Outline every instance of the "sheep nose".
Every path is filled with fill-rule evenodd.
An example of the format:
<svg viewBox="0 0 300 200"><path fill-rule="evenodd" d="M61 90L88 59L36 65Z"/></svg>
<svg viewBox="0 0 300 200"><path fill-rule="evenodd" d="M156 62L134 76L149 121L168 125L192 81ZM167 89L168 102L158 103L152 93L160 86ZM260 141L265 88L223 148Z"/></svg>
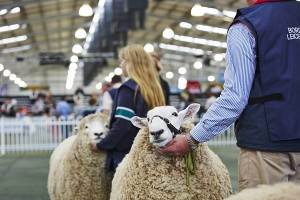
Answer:
<svg viewBox="0 0 300 200"><path fill-rule="evenodd" d="M95 136L98 136L99 139L102 134L103 136L103 133L94 133Z"/></svg>
<svg viewBox="0 0 300 200"><path fill-rule="evenodd" d="M158 139L159 137L164 131L162 128L161 130L155 131L150 131L150 133L153 137L154 136L155 139Z"/></svg>

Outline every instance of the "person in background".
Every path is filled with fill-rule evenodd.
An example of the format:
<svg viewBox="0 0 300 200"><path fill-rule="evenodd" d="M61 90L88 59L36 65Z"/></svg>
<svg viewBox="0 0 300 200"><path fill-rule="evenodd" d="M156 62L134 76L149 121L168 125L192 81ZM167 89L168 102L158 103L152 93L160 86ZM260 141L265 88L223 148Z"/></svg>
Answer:
<svg viewBox="0 0 300 200"><path fill-rule="evenodd" d="M57 103L56 110L56 116L58 117L63 116L66 120L68 117L71 113L71 108L69 104L66 100L66 96L62 96L60 101Z"/></svg>
<svg viewBox="0 0 300 200"><path fill-rule="evenodd" d="M221 89L219 86L213 86L211 87L207 90L206 95L208 98L206 99L205 106L205 110L207 111L216 100L222 90Z"/></svg>
<svg viewBox="0 0 300 200"><path fill-rule="evenodd" d="M83 87L77 87L77 88L73 96L74 106L73 105L73 110L75 117L82 116L84 116L84 112L87 108L87 106L85 104L85 94L83 89L81 88Z"/></svg>
<svg viewBox="0 0 300 200"><path fill-rule="evenodd" d="M4 100L6 101L1 105L1 111L2 115L6 116L7 117L15 117L18 109L17 102L17 100L10 97L8 97Z"/></svg>
<svg viewBox="0 0 300 200"><path fill-rule="evenodd" d="M35 103L39 96L40 92L40 90L33 89L32 91L31 89L31 93L29 95L30 103L33 104Z"/></svg>
<svg viewBox="0 0 300 200"><path fill-rule="evenodd" d="M67 121L68 119L68 117L71 113L71 108L69 104L66 100L66 96L62 96L60 101L57 103L56 110L56 116L58 117L62 117L63 121ZM67 125L62 125L61 128L62 137L63 139L68 138L69 135L68 135L70 127Z"/></svg>
<svg viewBox="0 0 300 200"><path fill-rule="evenodd" d="M56 101L55 100L53 96L51 91L49 89L46 93L45 98L44 114L49 117L54 116L55 116Z"/></svg>
<svg viewBox="0 0 300 200"><path fill-rule="evenodd" d="M107 114L109 116L111 112L113 101L119 87L121 86L122 82L122 77L118 75L114 75L112 78L111 82L111 86L108 90L104 92L102 102L102 108L101 112Z"/></svg>
<svg viewBox="0 0 300 200"><path fill-rule="evenodd" d="M73 98L75 105L83 105L84 103L84 98L85 94L82 88L80 87L78 87L75 92L73 96Z"/></svg>
<svg viewBox="0 0 300 200"><path fill-rule="evenodd" d="M119 88L114 99L112 111L110 119L110 130L106 137L96 144L90 141L91 149L95 151L99 150L107 150L106 171L114 171L125 155L129 152L134 139L137 134L139 129L132 124L130 120L133 116L137 116L146 117L148 110L157 106L161 106L165 105L165 100L162 88L161 88L158 75L153 66L153 61L150 55L146 52L142 46L133 44L125 47L119 54L121 62L120 65L123 71L123 75L128 78Z"/></svg>
<svg viewBox="0 0 300 200"><path fill-rule="evenodd" d="M300 98L299 94L300 60L300 3L295 0L284 1L280 0L247 0L249 7L239 9L235 18L229 29L227 36L227 52L226 56L227 66L225 73L225 79L224 90L200 121L187 135L177 137L163 148L157 150L168 155L182 155L197 147L198 142L206 142L222 132L235 122L235 130L237 145L240 149L238 165L239 177L239 189L251 188L261 184L271 184L290 181L300 182L300 108L299 104Z"/></svg>
<svg viewBox="0 0 300 200"><path fill-rule="evenodd" d="M161 86L162 86L165 98L166 105L170 105L170 87L167 81L163 79L161 75L160 74L162 72L162 68L163 69L160 61L161 57L159 53L154 51L149 54L153 57L154 63L155 68L159 74L159 77Z"/></svg>
<svg viewBox="0 0 300 200"><path fill-rule="evenodd" d="M96 111L96 113L97 113L101 112L103 104L103 96L106 91L111 87L111 83L106 81L103 81L102 84L101 91L99 97L98 103L98 107Z"/></svg>
<svg viewBox="0 0 300 200"><path fill-rule="evenodd" d="M88 116L86 115L92 114L96 112L98 105L97 107L98 101L97 95L96 93L92 93L89 98L88 102L88 106L86 107L85 108L83 112L83 117Z"/></svg>

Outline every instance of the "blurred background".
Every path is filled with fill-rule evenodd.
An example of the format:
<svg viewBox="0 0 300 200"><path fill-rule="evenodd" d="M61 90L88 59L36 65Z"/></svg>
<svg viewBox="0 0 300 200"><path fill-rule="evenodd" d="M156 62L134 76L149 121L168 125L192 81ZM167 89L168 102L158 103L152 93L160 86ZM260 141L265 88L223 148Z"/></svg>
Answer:
<svg viewBox="0 0 300 200"><path fill-rule="evenodd" d="M0 95L28 95L32 89L50 90L56 95L73 94L77 87L83 87L88 94L101 89L101 81L105 80L109 81L113 75L122 73L119 69L118 50L126 45L134 43L142 45L149 52L154 50L160 53L163 67L162 75L170 84L172 94L182 91L190 81L199 81L199 93L203 92L210 84L222 84L224 80L226 41L226 35L227 29L235 15L237 8L246 6L244 0L152 0L49 0L0 0Z"/></svg>
<svg viewBox="0 0 300 200"><path fill-rule="evenodd" d="M161 75L169 84L171 93L170 104L180 109L192 102L200 103L202 107L196 120L199 120L208 107L205 102L211 97L220 95L224 81L226 42L227 29L234 17L237 8L247 6L243 0L88 0L0 0L0 103L1 107L0 118L0 200L32 200L49 199L46 186L49 166L49 159L54 148L66 137L73 134L73 129L79 119L75 117L85 112L95 111L99 103L99 98L114 75L122 75L122 71L119 67L118 53L121 48L129 44L141 44L147 52L157 51L160 55L163 68ZM236 148L233 126L208 144L220 157L229 170L234 191L237 191L237 166L238 148ZM62 118L52 110L57 104L65 101L72 107L73 118Z"/></svg>

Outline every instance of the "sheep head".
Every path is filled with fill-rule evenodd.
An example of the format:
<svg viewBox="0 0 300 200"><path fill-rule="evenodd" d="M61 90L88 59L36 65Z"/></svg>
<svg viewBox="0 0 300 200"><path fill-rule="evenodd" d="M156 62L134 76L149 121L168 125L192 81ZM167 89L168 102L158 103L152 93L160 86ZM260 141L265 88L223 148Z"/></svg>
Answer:
<svg viewBox="0 0 300 200"><path fill-rule="evenodd" d="M82 135L83 134L89 138L89 140L95 143L97 143L107 135L109 129L108 128L108 117L105 115L101 113L96 113L98 114L91 114L83 118L80 122L77 129L78 135Z"/></svg>
<svg viewBox="0 0 300 200"><path fill-rule="evenodd" d="M197 112L198 112L200 108L200 104L192 103L185 109L179 112L178 112L176 108L172 106L166 106L156 107L151 110L149 110L147 114L147 118L142 118L137 116L131 117L131 121L136 127L141 128L149 128L149 139L152 144L157 147L162 147L172 140L175 134L168 124L169 123L177 130L179 130L183 122L188 120L192 120Z"/></svg>

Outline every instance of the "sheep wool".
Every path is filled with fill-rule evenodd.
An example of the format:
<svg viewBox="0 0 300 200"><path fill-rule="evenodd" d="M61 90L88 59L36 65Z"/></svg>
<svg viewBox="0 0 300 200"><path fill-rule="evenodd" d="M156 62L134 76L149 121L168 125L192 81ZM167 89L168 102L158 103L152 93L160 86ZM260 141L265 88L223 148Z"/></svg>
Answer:
<svg viewBox="0 0 300 200"><path fill-rule="evenodd" d="M282 182L284 183L279 183L272 185L260 185L254 188L245 189L238 193L229 197L230 198L226 198L226 200L299 200L300 198L300 185L295 183L289 182Z"/></svg>
<svg viewBox="0 0 300 200"><path fill-rule="evenodd" d="M107 117L101 114L91 114L81 120L79 123L77 135L72 136L61 143L53 153L50 159L50 168L48 178L48 190L51 200L104 200L109 199L111 185L112 175L104 171L104 168L106 156L106 152L102 151L98 152L93 152L89 144L90 139L86 129L86 124L93 120L98 120L100 122L107 123Z"/></svg>
<svg viewBox="0 0 300 200"><path fill-rule="evenodd" d="M229 196L232 192L231 184L229 174L227 169L216 154L211 151L206 144L202 143L194 152L196 166L195 173L190 175L190 185L186 186L186 166L184 156L167 156L158 153L153 145L149 143L149 137L148 128L142 128L139 132L135 139L132 147L130 151L125 157L118 167L112 182L111 200L129 200L133 199L162 200L198 200L205 199L220 200Z"/></svg>

